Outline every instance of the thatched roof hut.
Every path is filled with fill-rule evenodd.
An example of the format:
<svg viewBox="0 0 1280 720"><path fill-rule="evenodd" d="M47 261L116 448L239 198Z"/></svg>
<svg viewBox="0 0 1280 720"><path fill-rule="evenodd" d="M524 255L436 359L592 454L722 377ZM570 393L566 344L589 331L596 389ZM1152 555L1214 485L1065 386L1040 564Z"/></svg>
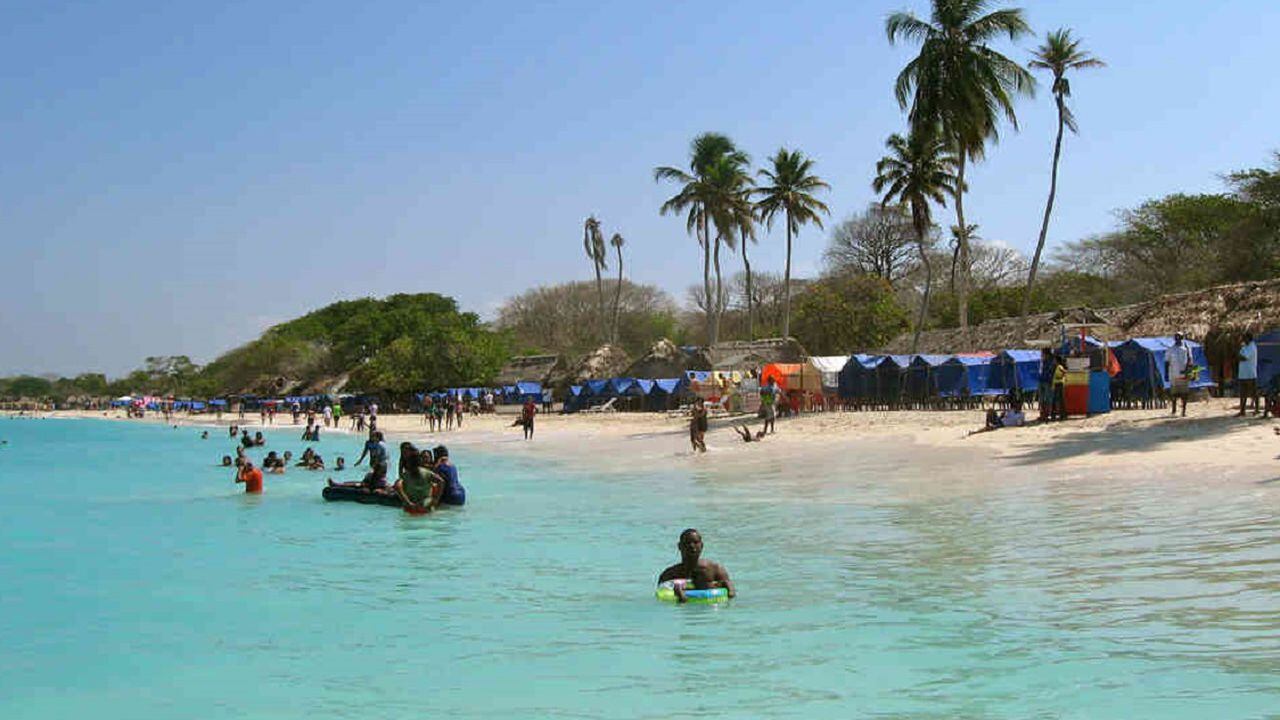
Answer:
<svg viewBox="0 0 1280 720"><path fill-rule="evenodd" d="M1206 340L1216 336L1231 336L1237 338L1247 331L1259 332L1280 327L1280 278L1269 280L1218 286L1197 291L1166 295L1141 303L1115 308L1109 311L1115 322L1134 337L1167 335L1180 331L1197 340Z"/></svg>
<svg viewBox="0 0 1280 720"><path fill-rule="evenodd" d="M661 338L651 346L647 353L625 370L624 376L629 377L655 379L680 377L686 370L711 370L711 363L707 350L700 348L680 348L667 338Z"/></svg>
<svg viewBox="0 0 1280 720"><path fill-rule="evenodd" d="M966 338L958 327L924 331L921 335L919 345L915 352L927 354L948 354L989 351L996 352L1004 349L1033 347L1057 343L1061 339L1061 326L1085 324L1093 326L1089 333L1103 340L1116 340L1125 338L1124 331L1114 326L1107 313L1084 307L1028 315L1025 331L1020 317L998 318L970 327ZM884 354L903 354L912 352L913 332L908 332L899 336L879 351Z"/></svg>
<svg viewBox="0 0 1280 720"><path fill-rule="evenodd" d="M500 385L511 385L521 381L530 381L545 384L558 372L563 372L565 368L559 355L531 355L511 357L495 377L494 382Z"/></svg>
<svg viewBox="0 0 1280 720"><path fill-rule="evenodd" d="M809 355L794 337L765 339L750 341L728 341L715 344L707 350L711 364L711 369L721 371L745 371L758 368L771 363L799 363Z"/></svg>
<svg viewBox="0 0 1280 720"><path fill-rule="evenodd" d="M581 383L588 379L603 379L623 376L631 362L630 358L621 347L607 344L599 347L585 355L570 368L553 373L546 383L562 390L570 385Z"/></svg>

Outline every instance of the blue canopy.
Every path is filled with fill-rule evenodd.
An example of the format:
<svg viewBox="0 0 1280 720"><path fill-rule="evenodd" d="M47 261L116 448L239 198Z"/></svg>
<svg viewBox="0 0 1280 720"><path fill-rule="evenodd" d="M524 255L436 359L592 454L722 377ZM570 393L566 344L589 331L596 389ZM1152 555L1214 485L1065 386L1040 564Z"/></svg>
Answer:
<svg viewBox="0 0 1280 720"><path fill-rule="evenodd" d="M655 384L655 380L645 379L636 379L632 394L638 394L642 396L648 396L651 392Z"/></svg>
<svg viewBox="0 0 1280 720"><path fill-rule="evenodd" d="M851 356L839 374L838 387L839 395L845 399L866 399L875 395L875 368L883 356L856 354Z"/></svg>
<svg viewBox="0 0 1280 720"><path fill-rule="evenodd" d="M608 380L602 379L590 379L585 382L584 391L585 394L593 397L607 394L608 384Z"/></svg>
<svg viewBox="0 0 1280 720"><path fill-rule="evenodd" d="M609 395L614 396L621 396L629 394L635 385L635 378L611 378L606 381L606 390Z"/></svg>
<svg viewBox="0 0 1280 720"><path fill-rule="evenodd" d="M1003 351L991 360L991 369L988 381L988 387L993 390L998 390L1004 393L1029 392L1036 390L1039 384L1039 374L1041 367L1041 352L1036 350L1025 350L1016 349Z"/></svg>
<svg viewBox="0 0 1280 720"><path fill-rule="evenodd" d="M933 395L937 390L935 375L935 369L944 364L951 357L946 355L918 354L913 356L907 368L905 380L905 386L908 397L915 399L922 399Z"/></svg>
<svg viewBox="0 0 1280 720"><path fill-rule="evenodd" d="M208 401L208 405L217 406L227 406L227 400L223 399L212 399Z"/></svg>
<svg viewBox="0 0 1280 720"><path fill-rule="evenodd" d="M993 394L988 385L992 357L956 356L946 361L936 372L936 381L939 392L943 397L957 397ZM993 392L998 395L1001 391L997 389Z"/></svg>
<svg viewBox="0 0 1280 720"><path fill-rule="evenodd" d="M577 397L581 395L583 391L583 386L579 385L573 385L569 387L569 392L572 397Z"/></svg>
<svg viewBox="0 0 1280 720"><path fill-rule="evenodd" d="M1267 392L1280 374L1280 330L1272 330L1258 336L1255 341L1258 347L1258 387L1260 392ZM1233 370L1237 369L1234 362Z"/></svg>
<svg viewBox="0 0 1280 720"><path fill-rule="evenodd" d="M515 388L518 395L522 397L532 395L536 395L540 399L542 391L541 383L529 381L521 381L516 383Z"/></svg>
<svg viewBox="0 0 1280 720"><path fill-rule="evenodd" d="M680 378L672 378L670 379L657 379L653 381L653 385L650 390L650 394L659 394L672 395L676 394L682 390L685 383L684 379Z"/></svg>
<svg viewBox="0 0 1280 720"><path fill-rule="evenodd" d="M1174 345L1173 337L1153 337L1149 338L1134 338L1115 345L1113 350L1121 369L1115 380L1123 384L1125 393L1131 398L1152 398L1157 388L1167 389L1170 385L1167 373L1166 360L1167 350ZM1201 368L1198 376L1192 380L1189 387L1198 388L1214 386L1210 376L1207 359L1200 343L1184 340L1191 351L1192 363Z"/></svg>

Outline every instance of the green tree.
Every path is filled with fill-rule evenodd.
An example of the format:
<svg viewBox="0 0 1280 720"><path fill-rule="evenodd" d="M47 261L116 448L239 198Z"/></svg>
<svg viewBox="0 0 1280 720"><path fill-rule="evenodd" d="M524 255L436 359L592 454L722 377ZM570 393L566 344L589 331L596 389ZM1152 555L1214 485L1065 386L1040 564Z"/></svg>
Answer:
<svg viewBox="0 0 1280 720"><path fill-rule="evenodd" d="M896 300L892 287L881 277L843 274L824 277L808 285L796 298L795 337L812 353L821 355L845 353L879 347L908 328L907 312Z"/></svg>
<svg viewBox="0 0 1280 720"><path fill-rule="evenodd" d="M1052 164L1050 188L1035 252L1032 259L1020 314L1024 324L1032 302L1032 294L1046 238L1057 189L1057 182L1064 128L1076 133L1078 129L1074 116L1066 101L1071 94L1070 82L1066 75L1068 71L1102 67L1106 64L1080 47L1081 40L1073 39L1069 29L1064 28L1047 34L1044 43L1034 51L1034 58L1029 64L1031 68L1047 70L1053 74L1052 90L1057 110L1057 127Z"/></svg>
<svg viewBox="0 0 1280 720"><path fill-rule="evenodd" d="M824 228L820 214L829 214L829 208L814 196L817 191L831 189L827 183L811 172L815 161L805 157L801 151L792 151L782 148L771 159L772 168L760 170L758 174L768 183L756 191L759 197L757 211L770 230L774 219L779 213L785 216L787 247L784 281L785 290L782 333L784 337L790 336L790 292L793 236L798 233L802 226L811 222L820 229Z"/></svg>
<svg viewBox="0 0 1280 720"><path fill-rule="evenodd" d="M921 264L925 272L925 287L913 338L912 353L917 352L920 335L927 317L932 283L932 266L929 258L928 235L932 226L931 201L945 207L946 196L953 194L958 179L955 173L958 161L943 140L927 130L913 131L909 139L895 133L886 142L889 153L876 164L876 176L872 184L876 193L883 193L882 204L900 203L909 206Z"/></svg>
<svg viewBox="0 0 1280 720"><path fill-rule="evenodd" d="M967 162L982 160L987 140L998 137L998 122L1001 115L1016 129L1018 125L1013 103L1017 94L1034 94L1035 81L1028 71L988 45L1002 35L1013 41L1031 32L1020 9L1001 9L988 12L989 0L931 0L931 14L929 23L907 12L892 13L886 21L886 32L891 43L901 40L920 43L920 53L903 68L895 82L895 95L901 107L907 111L913 131L932 133L936 128L951 145L957 157L955 192L957 227L961 229L958 239L959 281L957 289L962 333L968 330L967 301L970 255L963 201L968 188L965 179Z"/></svg>
<svg viewBox="0 0 1280 720"><path fill-rule="evenodd" d="M21 398L43 398L49 396L53 389L53 383L46 378L24 375L9 379L7 391L10 397Z"/></svg>
<svg viewBox="0 0 1280 720"><path fill-rule="evenodd" d="M694 233L703 252L703 287L707 343L714 344L718 341L717 313L718 297L713 294L711 280L712 242L716 243L715 249L718 253L719 234L714 241L711 237L710 216L722 200L723 172L719 172L717 177L711 177L712 170L716 165L740 156L743 165L748 161L727 136L717 133L702 133L691 142L689 172L670 166L660 166L654 170L654 180L678 183L681 189L660 207L660 214L686 213L686 231Z"/></svg>
<svg viewBox="0 0 1280 720"><path fill-rule="evenodd" d="M599 330L599 338L602 343L607 336L605 329L605 323L604 294L602 282L602 270L607 269L607 250L600 222L592 214L584 222L584 229L583 244L586 255L592 262L595 274L598 298L596 326Z"/></svg>

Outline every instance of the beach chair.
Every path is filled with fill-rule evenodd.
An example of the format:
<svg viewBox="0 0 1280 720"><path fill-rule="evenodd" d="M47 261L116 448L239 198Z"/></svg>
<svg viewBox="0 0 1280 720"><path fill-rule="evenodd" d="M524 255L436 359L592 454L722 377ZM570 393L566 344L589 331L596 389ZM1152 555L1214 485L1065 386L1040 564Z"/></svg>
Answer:
<svg viewBox="0 0 1280 720"><path fill-rule="evenodd" d="M582 412L589 413L595 413L614 412L615 410L614 405L618 398L617 397L613 397L601 405L596 406L584 409Z"/></svg>

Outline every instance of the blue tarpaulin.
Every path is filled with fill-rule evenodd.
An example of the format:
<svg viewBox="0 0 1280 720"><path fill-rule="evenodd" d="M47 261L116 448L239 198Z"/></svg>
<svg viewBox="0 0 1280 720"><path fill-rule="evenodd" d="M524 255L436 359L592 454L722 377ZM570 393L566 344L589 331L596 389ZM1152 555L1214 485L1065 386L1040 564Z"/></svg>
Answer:
<svg viewBox="0 0 1280 720"><path fill-rule="evenodd" d="M905 374L905 385L907 397L914 400L920 400L937 394L936 370L951 358L946 355L919 354L912 357Z"/></svg>
<svg viewBox="0 0 1280 720"><path fill-rule="evenodd" d="M1039 375L1041 364L1041 352L1036 350L1024 350L1015 349L1003 351L992 359L988 387L1008 394L1016 392L1032 392L1038 389Z"/></svg>
<svg viewBox="0 0 1280 720"><path fill-rule="evenodd" d="M869 399L875 396L875 368L882 356L855 354L849 358L839 376L839 395L846 400L863 399Z"/></svg>
<svg viewBox="0 0 1280 720"><path fill-rule="evenodd" d="M1172 337L1155 337L1151 338L1134 338L1114 345L1112 349L1121 368L1114 380L1122 385L1124 395L1131 398L1151 399L1157 389L1168 389L1170 385L1166 365L1166 351L1175 344ZM1200 368L1199 375L1189 384L1193 389L1213 386L1203 345L1187 340L1183 341L1191 350L1192 363Z"/></svg>
<svg viewBox="0 0 1280 720"><path fill-rule="evenodd" d="M990 394L1000 394L1001 389L992 390L989 386L992 357L956 356L948 360L939 367L935 373L937 388L940 395L946 397L980 396Z"/></svg>

